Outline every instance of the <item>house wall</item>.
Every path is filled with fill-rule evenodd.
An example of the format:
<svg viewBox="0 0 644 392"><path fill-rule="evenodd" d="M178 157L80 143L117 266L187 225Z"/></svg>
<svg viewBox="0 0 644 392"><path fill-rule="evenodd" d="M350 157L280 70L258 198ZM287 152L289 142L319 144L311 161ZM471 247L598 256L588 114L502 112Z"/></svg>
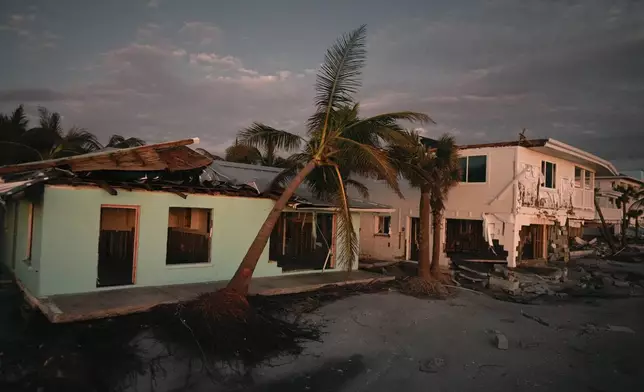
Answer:
<svg viewBox="0 0 644 392"><path fill-rule="evenodd" d="M229 279L234 273L250 244L273 205L273 201L266 199L201 195L189 195L186 200L172 193L119 190L115 197L98 188L76 188L57 186L46 186L44 196L44 214L40 270L41 276L39 296L97 291L96 286L100 216L101 205L115 205L140 206L138 238L138 250L135 287L203 282ZM213 218L210 263L189 265L165 265L169 207L191 207L211 209ZM254 277L281 275L281 270L276 265L268 263L268 248L261 256Z"/></svg>
<svg viewBox="0 0 644 392"><path fill-rule="evenodd" d="M409 259L406 253L410 221L410 217L419 217L420 191L413 188L404 180L400 180L400 187L405 199L400 198L384 183L376 180L362 179L360 181L366 184L369 190L369 200L374 202L392 206L396 210L391 213L362 213L360 217L360 257L364 259L391 260L402 260ZM391 216L390 235L378 234L376 228L376 216Z"/></svg>
<svg viewBox="0 0 644 392"><path fill-rule="evenodd" d="M42 296L88 292L114 289L96 287L100 217L101 206L139 206L138 240L135 287L205 282L230 279L274 204L271 199L201 195L190 195L184 199L172 193L118 190L118 196L111 196L102 189L86 187L46 186L44 194L44 202L38 210L39 222L34 244L38 243L38 271L41 279L29 283L28 288L34 295ZM213 227L212 232L210 262L206 264L178 265L166 265L166 249L170 207L202 208L211 210ZM262 277L284 275L276 263L268 263L268 245L258 263L253 277ZM354 213L352 217L355 230L359 232L361 215ZM34 275L37 280L39 276L34 269Z"/></svg>
<svg viewBox="0 0 644 392"><path fill-rule="evenodd" d="M594 182L588 188L582 183L580 187L575 187L575 167L579 167L587 171L593 172L594 181L594 170L589 167L527 148L519 147L518 159L519 163L517 172L519 173L517 203L519 213L535 215L544 210L554 213L569 215L569 210L576 219L589 220L594 219ZM541 181L541 161L546 161L556 164L556 172L555 177L556 185L554 190L540 186Z"/></svg>
<svg viewBox="0 0 644 392"><path fill-rule="evenodd" d="M8 202L3 228L2 244L2 261L21 283L37 296L39 289L39 271L41 256L41 246L43 214L42 202L38 200L31 201L26 199ZM31 243L31 256L29 256L29 248ZM33 211L29 206L33 204Z"/></svg>
<svg viewBox="0 0 644 392"><path fill-rule="evenodd" d="M515 174L516 155L518 147L489 147L485 148L475 148L459 151L460 157L485 155L487 159L486 183L469 183L461 182L449 192L446 208L446 217L460 219L482 219L483 213L493 213L508 214L512 212L513 202L513 191L512 184Z"/></svg>

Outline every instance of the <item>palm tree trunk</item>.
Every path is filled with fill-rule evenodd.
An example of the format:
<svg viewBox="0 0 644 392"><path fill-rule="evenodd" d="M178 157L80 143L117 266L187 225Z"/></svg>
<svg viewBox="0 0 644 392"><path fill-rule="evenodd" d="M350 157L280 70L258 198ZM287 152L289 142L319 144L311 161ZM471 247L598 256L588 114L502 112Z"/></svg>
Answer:
<svg viewBox="0 0 644 392"><path fill-rule="evenodd" d="M424 187L421 190L421 195L419 207L420 222L419 223L420 236L418 268L418 276L423 279L429 279L430 275L430 251L429 247L430 235L430 215L429 194L429 190Z"/></svg>
<svg viewBox="0 0 644 392"><path fill-rule="evenodd" d="M626 203L622 201L622 211L623 215L622 219L621 236L621 244L622 248L627 246L626 245L627 240L626 233L629 223L629 218L626 211Z"/></svg>
<svg viewBox="0 0 644 392"><path fill-rule="evenodd" d="M233 277L227 285L227 289L246 295L248 291L252 276L260 257L264 250L267 244L273 229L279 218L283 210L294 193L307 176L316 167L316 162L312 160L305 165L304 167L292 180L276 202L272 210L266 219L252 243Z"/></svg>
<svg viewBox="0 0 644 392"><path fill-rule="evenodd" d="M441 212L433 210L432 213L432 228L433 232L432 251L432 255L430 271L431 271L432 275L437 276L440 272L439 268L439 264L441 249L441 236L442 214Z"/></svg>
<svg viewBox="0 0 644 392"><path fill-rule="evenodd" d="M601 229L602 233L610 248L613 254L616 252L615 245L613 239L608 230L602 210L598 203L596 195L595 194L594 201L595 209L600 218L601 225Z"/></svg>

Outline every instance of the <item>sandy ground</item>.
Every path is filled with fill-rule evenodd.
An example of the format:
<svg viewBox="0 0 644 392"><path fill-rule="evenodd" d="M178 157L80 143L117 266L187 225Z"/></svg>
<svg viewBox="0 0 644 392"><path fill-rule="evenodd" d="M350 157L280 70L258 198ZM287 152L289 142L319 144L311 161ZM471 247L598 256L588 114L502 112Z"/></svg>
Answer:
<svg viewBox="0 0 644 392"><path fill-rule="evenodd" d="M498 301L483 295L463 291L457 298L442 301L417 299L392 292L351 297L325 306L309 317L325 326L325 335L321 343L309 343L302 356L275 360L272 364L251 371L251 384L237 390L254 391L426 391L482 391L486 390L525 391L644 391L644 377L637 371L644 368L644 299L601 300L553 305L522 305ZM196 391L235 390L214 385L203 378L189 387L170 381L173 377L170 373L166 381L158 380L159 390L192 390ZM508 338L508 350L497 349L493 331L499 331ZM546 326L524 316L522 312L539 317L550 325ZM628 328L626 332L607 330L609 325Z"/></svg>

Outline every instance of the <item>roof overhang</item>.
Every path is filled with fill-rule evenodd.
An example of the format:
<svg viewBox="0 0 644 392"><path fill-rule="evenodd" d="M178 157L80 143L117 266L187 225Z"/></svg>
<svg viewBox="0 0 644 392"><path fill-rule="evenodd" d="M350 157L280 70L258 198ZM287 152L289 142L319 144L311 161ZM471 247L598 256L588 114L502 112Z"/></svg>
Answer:
<svg viewBox="0 0 644 392"><path fill-rule="evenodd" d="M547 139L543 146L534 147L530 147L530 149L541 152L545 154L561 158L590 168L595 171L596 175L601 176L608 176L617 175L618 171L612 163L595 155L557 140L551 139Z"/></svg>

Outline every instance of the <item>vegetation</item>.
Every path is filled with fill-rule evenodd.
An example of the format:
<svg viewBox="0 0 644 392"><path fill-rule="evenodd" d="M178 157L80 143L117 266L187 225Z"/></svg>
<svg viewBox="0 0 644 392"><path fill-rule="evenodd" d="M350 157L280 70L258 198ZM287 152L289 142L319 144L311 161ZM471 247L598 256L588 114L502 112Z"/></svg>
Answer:
<svg viewBox="0 0 644 392"><path fill-rule="evenodd" d="M256 123L239 133L239 143L269 151L268 146L277 149L301 149L287 159L287 167L279 178L285 188L255 238L226 289L242 296L246 294L256 265L267 244L273 228L297 188L304 182L315 195L335 201L338 209L338 222L337 229L340 240L336 257L340 265L349 266L358 255L358 240L352 224L347 195L347 186L352 183L365 193L365 188L358 183L348 180L348 176L353 173L370 176L377 175L384 180L399 194L396 170L383 147L385 143L401 139L402 131L397 120L424 122L431 120L425 114L407 111L382 114L367 118L359 118L359 104L353 99L360 86L360 78L366 57L365 45L366 27L362 26L348 34L343 35L327 52L316 81L315 111L308 120L306 136L304 137Z"/></svg>
<svg viewBox="0 0 644 392"><path fill-rule="evenodd" d="M629 224L630 219L629 217L628 210L632 200L635 198L638 192L632 185L617 185L612 188L621 194L615 200L616 206L622 209L621 239L621 246L624 247L627 245L627 231Z"/></svg>
<svg viewBox="0 0 644 392"><path fill-rule="evenodd" d="M460 166L458 160L458 150L453 138L448 135L444 135L436 141L423 138L415 131L406 131L404 143L393 143L389 148L389 152L401 174L414 187L419 189L421 194L419 206L420 222L419 277L426 280L432 275L436 277L439 273L440 243L441 225L447 194L459 181ZM429 248L430 238L429 233L430 223L430 214L433 233L431 257Z"/></svg>
<svg viewBox="0 0 644 392"><path fill-rule="evenodd" d="M0 165L6 165L40 160L53 159L96 151L107 147L116 148L124 148L138 146L145 144L143 140L134 137L126 138L120 135L112 135L106 145L102 145L96 136L85 129L74 126L66 131L63 129L61 115L56 112L51 112L42 106L38 110L39 115L38 126L30 128L28 119L23 106L19 105L11 114L0 114Z"/></svg>

